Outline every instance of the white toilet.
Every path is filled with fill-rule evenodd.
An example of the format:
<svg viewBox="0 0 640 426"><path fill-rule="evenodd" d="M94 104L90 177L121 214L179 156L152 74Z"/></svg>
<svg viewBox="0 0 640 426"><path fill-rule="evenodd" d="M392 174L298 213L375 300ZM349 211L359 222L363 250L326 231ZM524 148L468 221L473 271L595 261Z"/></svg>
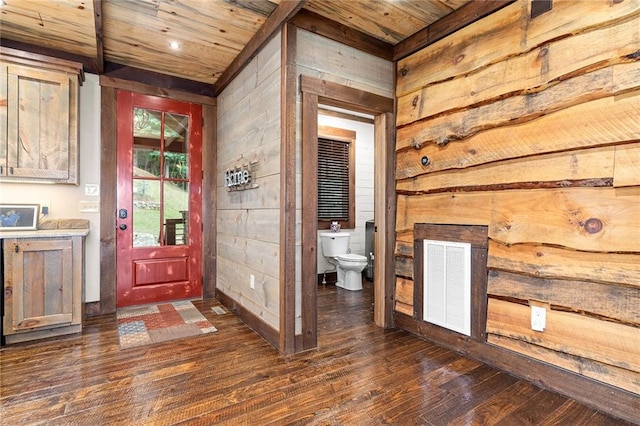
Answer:
<svg viewBox="0 0 640 426"><path fill-rule="evenodd" d="M336 265L338 282L336 282L336 286L349 290L362 290L362 280L361 273L367 265L367 257L360 255L348 253L349 242L350 234L343 232L331 233L321 233L320 236L323 253L330 263Z"/></svg>

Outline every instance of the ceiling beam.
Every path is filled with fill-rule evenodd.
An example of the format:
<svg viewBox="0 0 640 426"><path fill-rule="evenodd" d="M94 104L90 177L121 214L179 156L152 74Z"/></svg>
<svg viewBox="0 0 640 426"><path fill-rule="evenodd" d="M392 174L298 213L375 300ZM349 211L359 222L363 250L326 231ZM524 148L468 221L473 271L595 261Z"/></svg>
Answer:
<svg viewBox="0 0 640 426"><path fill-rule="evenodd" d="M76 62L82 64L84 71L97 74L97 69L95 59L84 56L61 51L45 47L38 46L4 38L0 38L0 44L1 46L32 53Z"/></svg>
<svg viewBox="0 0 640 426"><path fill-rule="evenodd" d="M218 96L231 81L240 73L253 57L255 57L260 50L277 32L280 29L281 25L289 20L303 7L307 0L283 0L271 14L243 49L226 69L221 76L216 82L213 87L214 96Z"/></svg>
<svg viewBox="0 0 640 426"><path fill-rule="evenodd" d="M291 23L297 27L325 37L340 43L344 44L389 61L393 60L393 45L364 33L307 10L303 9L296 15L292 18Z"/></svg>
<svg viewBox="0 0 640 426"><path fill-rule="evenodd" d="M449 14L409 37L396 45L394 49L394 60L397 61L406 57L424 48L449 35L474 22L481 19L514 2L516 0L489 0L485 1L472 1L455 10Z"/></svg>
<svg viewBox="0 0 640 426"><path fill-rule="evenodd" d="M166 89L182 91L198 95L209 97L213 96L213 86L207 83L195 81L138 68L127 66L112 62L106 61L104 65L104 71L102 74L107 77L141 83L148 85L154 86L160 89Z"/></svg>
<svg viewBox="0 0 640 426"><path fill-rule="evenodd" d="M96 37L96 65L98 74L102 74L104 71L104 58L103 35L102 4L102 0L93 0L94 16L95 29Z"/></svg>

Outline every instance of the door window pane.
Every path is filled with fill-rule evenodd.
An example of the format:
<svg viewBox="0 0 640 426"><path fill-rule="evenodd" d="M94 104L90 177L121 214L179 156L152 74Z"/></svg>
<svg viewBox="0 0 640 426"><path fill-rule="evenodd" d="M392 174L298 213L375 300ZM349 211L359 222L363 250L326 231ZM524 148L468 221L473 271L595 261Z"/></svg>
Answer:
<svg viewBox="0 0 640 426"><path fill-rule="evenodd" d="M168 179L188 179L189 161L188 153L189 147L189 142L188 138L189 130L189 117L184 115L167 113L165 114L164 147L164 154L165 158L164 167L164 177Z"/></svg>
<svg viewBox="0 0 640 426"><path fill-rule="evenodd" d="M143 179L133 179L133 247L150 247L159 245L160 231L161 193L159 180Z"/></svg>
<svg viewBox="0 0 640 426"><path fill-rule="evenodd" d="M134 130L133 172L133 176L148 177L154 176L159 178L161 167L161 124L162 112L135 107L133 114L134 118L133 122Z"/></svg>
<svg viewBox="0 0 640 426"><path fill-rule="evenodd" d="M188 207L189 197L188 199L189 190L188 183L184 182L177 182L165 181L164 188L164 207L165 229L165 245L184 245L188 244Z"/></svg>

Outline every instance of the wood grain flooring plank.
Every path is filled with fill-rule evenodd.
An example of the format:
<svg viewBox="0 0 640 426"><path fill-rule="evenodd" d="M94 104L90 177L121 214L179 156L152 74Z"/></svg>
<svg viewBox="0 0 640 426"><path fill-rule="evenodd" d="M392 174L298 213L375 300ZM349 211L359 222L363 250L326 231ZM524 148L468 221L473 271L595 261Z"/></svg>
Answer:
<svg viewBox="0 0 640 426"><path fill-rule="evenodd" d="M370 283L366 282L363 292L351 292L328 285L318 287L318 349L284 357L231 313L216 315L210 308L221 304L215 300L194 301L196 306L219 331L194 338L125 350L119 349L115 315L87 318L81 334L0 348L0 415L4 425L208 425L272 425L466 424L627 424L610 416L506 374L398 329L382 329L374 326Z"/></svg>

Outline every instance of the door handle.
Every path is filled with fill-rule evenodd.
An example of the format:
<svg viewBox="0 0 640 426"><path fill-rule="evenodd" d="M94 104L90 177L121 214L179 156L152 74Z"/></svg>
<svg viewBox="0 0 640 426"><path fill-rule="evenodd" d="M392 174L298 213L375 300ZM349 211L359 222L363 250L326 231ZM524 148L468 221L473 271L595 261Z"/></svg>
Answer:
<svg viewBox="0 0 640 426"><path fill-rule="evenodd" d="M125 224L120 224L119 227L119 229L123 231L127 229L127 225Z"/></svg>

